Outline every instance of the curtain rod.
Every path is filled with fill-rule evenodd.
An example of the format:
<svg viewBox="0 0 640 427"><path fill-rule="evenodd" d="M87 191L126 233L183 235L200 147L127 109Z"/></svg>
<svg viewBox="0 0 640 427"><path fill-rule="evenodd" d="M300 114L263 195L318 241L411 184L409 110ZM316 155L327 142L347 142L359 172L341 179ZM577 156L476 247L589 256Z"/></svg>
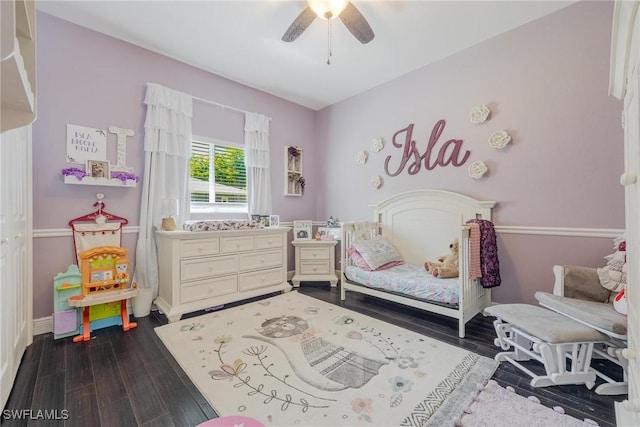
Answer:
<svg viewBox="0 0 640 427"><path fill-rule="evenodd" d="M248 113L248 111L243 110L233 107L219 103L202 98L198 97L192 96L192 99L195 100L208 104L209 104L225 109L231 110L242 113Z"/></svg>
<svg viewBox="0 0 640 427"><path fill-rule="evenodd" d="M233 107L223 104L205 99L203 98L192 96L192 99L204 103L216 106L224 110L230 110L238 112L243 114L250 113L248 111ZM269 121L271 121L271 118L269 117Z"/></svg>

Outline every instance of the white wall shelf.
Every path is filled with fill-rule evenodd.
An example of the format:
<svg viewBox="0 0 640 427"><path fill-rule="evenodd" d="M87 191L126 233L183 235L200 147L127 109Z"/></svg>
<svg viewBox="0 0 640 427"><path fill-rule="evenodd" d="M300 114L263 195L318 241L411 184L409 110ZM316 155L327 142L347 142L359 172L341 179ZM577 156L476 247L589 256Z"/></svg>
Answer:
<svg viewBox="0 0 640 427"><path fill-rule="evenodd" d="M127 180L124 183L121 179L115 178L110 179L101 177L102 178L97 178L86 176L80 181L76 176L70 175L65 175L64 180L65 184L86 185L106 186L121 187L134 188L137 186L137 182L134 180Z"/></svg>
<svg viewBox="0 0 640 427"><path fill-rule="evenodd" d="M35 2L28 0L0 1L1 33L0 55L2 59L0 72L2 76L0 91L2 93L0 131L4 131L30 124L36 119L36 77L35 36Z"/></svg>

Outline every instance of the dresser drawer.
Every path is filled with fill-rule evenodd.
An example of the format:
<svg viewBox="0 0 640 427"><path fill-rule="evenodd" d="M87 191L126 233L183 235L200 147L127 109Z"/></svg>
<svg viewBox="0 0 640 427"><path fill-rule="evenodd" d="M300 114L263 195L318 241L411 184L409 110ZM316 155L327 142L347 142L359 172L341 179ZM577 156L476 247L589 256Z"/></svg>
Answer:
<svg viewBox="0 0 640 427"><path fill-rule="evenodd" d="M250 290L275 285L282 284L285 280L284 268L277 268L275 269L265 270L247 273L241 273L239 276L239 290L242 291Z"/></svg>
<svg viewBox="0 0 640 427"><path fill-rule="evenodd" d="M300 262L300 274L305 275L312 275L327 274L331 273L330 266L330 261L322 261L314 262L310 261Z"/></svg>
<svg viewBox="0 0 640 427"><path fill-rule="evenodd" d="M282 266L283 262L283 253L281 249L274 250L248 253L239 255L239 267L240 271L259 269Z"/></svg>
<svg viewBox="0 0 640 427"><path fill-rule="evenodd" d="M334 249L332 248L324 247L320 248L306 247L302 247L300 250L300 260L329 260L331 254L330 250Z"/></svg>
<svg viewBox="0 0 640 427"><path fill-rule="evenodd" d="M217 276L228 274L232 274L237 272L238 264L237 256L230 255L232 256L223 256L212 258L201 258L182 260L180 274L181 281L187 281L200 279L208 277Z"/></svg>
<svg viewBox="0 0 640 427"><path fill-rule="evenodd" d="M272 235L256 236L256 249L261 249L280 248L283 244L283 240L282 235L278 234L279 235Z"/></svg>
<svg viewBox="0 0 640 427"><path fill-rule="evenodd" d="M180 303L186 303L203 300L208 298L230 294L237 292L238 288L238 280L236 275L232 275L230 276L226 276L209 279L205 281L198 281L181 285Z"/></svg>
<svg viewBox="0 0 640 427"><path fill-rule="evenodd" d="M222 253L230 253L242 251L249 251L254 249L254 236L242 236L240 237L222 237L221 240Z"/></svg>
<svg viewBox="0 0 640 427"><path fill-rule="evenodd" d="M220 242L218 238L212 239L184 240L180 242L180 248L181 258L200 256L213 255L220 253Z"/></svg>

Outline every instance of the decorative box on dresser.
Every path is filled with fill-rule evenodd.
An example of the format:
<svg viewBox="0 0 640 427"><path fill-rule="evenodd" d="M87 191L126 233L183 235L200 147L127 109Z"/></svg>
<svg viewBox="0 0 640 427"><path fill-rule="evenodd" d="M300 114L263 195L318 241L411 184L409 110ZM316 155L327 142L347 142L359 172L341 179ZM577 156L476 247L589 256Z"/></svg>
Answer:
<svg viewBox="0 0 640 427"><path fill-rule="evenodd" d="M291 243L295 246L295 274L292 279L294 287L299 287L301 281L329 281L332 286L337 286L338 278L335 272L335 247L338 241L332 240L295 240Z"/></svg>
<svg viewBox="0 0 640 427"><path fill-rule="evenodd" d="M163 311L171 322L179 320L182 314L279 291L287 291L292 288L287 281L287 233L290 229L282 226L262 229L222 231L156 231L159 268L159 295L155 302L158 308Z"/></svg>

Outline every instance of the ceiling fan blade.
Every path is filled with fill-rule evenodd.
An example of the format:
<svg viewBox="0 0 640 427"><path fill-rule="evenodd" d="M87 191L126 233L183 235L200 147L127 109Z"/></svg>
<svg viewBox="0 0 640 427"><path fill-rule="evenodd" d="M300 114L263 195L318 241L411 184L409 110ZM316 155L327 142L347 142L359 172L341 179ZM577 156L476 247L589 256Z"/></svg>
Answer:
<svg viewBox="0 0 640 427"><path fill-rule="evenodd" d="M289 27L286 31L282 37L282 41L287 42L292 42L298 38L308 27L312 23L316 17L316 14L307 6L296 18Z"/></svg>
<svg viewBox="0 0 640 427"><path fill-rule="evenodd" d="M364 17L356 7L350 2L339 16L339 17L347 28L361 43L365 44L371 41L375 36L370 26Z"/></svg>

